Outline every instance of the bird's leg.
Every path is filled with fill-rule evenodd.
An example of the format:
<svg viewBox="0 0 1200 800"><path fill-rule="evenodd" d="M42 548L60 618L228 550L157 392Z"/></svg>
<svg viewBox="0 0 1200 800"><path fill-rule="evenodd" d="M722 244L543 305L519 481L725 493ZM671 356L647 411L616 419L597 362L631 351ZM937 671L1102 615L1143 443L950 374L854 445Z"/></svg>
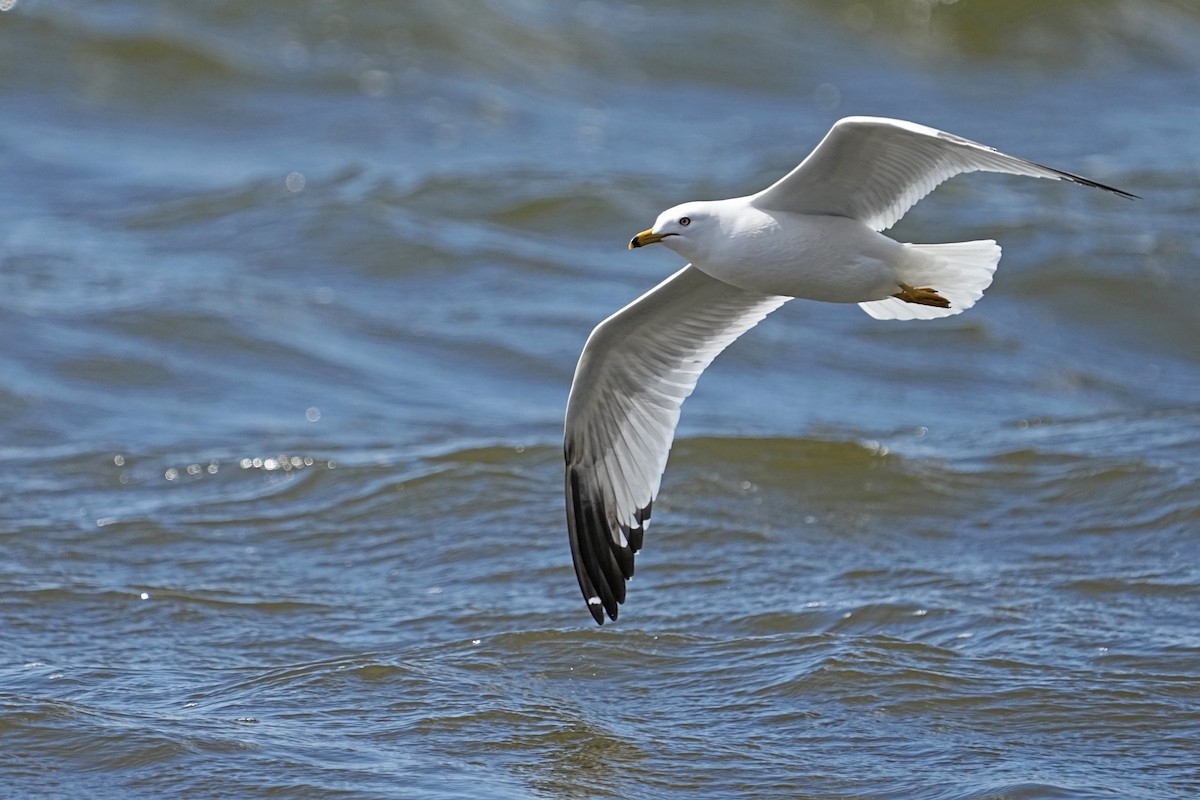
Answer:
<svg viewBox="0 0 1200 800"><path fill-rule="evenodd" d="M899 283L901 291L892 296L906 302L943 308L949 308L950 304L948 300L940 295L936 289L930 288L916 288L904 283Z"/></svg>

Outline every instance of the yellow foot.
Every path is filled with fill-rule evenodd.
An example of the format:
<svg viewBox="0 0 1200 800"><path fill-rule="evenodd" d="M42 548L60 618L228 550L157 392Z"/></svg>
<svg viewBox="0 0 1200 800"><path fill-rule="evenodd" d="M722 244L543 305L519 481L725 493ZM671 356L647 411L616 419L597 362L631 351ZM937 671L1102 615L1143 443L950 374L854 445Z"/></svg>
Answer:
<svg viewBox="0 0 1200 800"><path fill-rule="evenodd" d="M950 308L949 300L941 296L934 288L915 288L907 284L900 283L901 291L892 295L906 302L943 308Z"/></svg>

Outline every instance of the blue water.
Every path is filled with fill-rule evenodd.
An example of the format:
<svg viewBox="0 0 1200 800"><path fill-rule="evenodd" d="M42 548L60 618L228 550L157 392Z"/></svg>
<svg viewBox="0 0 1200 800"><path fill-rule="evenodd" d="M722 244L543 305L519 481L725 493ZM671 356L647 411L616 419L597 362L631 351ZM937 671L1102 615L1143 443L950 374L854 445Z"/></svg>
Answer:
<svg viewBox="0 0 1200 800"><path fill-rule="evenodd" d="M765 2L742 8L714 2L156 3L17 0L0 13L0 625L0 797L845 798L1192 798L1200 789L1200 402L1200 233L1199 13L1190 3L1140 0L1043 4ZM841 115L911 118L1139 194L1136 203L1061 183L976 174L950 181L892 231L901 241L999 240L1005 251L994 285L970 313L933 324L878 323L852 307L792 302L721 355L688 402L621 621L596 629L574 583L562 509L562 417L574 364L592 326L679 267L664 248L624 249L668 205L754 192L793 167Z"/></svg>

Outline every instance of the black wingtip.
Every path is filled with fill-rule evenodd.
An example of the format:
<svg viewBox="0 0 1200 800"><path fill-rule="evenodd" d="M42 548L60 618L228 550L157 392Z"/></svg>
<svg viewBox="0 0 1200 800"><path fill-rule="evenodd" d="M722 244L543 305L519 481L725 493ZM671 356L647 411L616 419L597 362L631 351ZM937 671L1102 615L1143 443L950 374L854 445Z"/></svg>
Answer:
<svg viewBox="0 0 1200 800"><path fill-rule="evenodd" d="M1081 185L1106 191L1130 200L1142 199L1140 196L1115 187L1104 184L1075 174L1052 168L1039 165L1051 170L1063 179Z"/></svg>
<svg viewBox="0 0 1200 800"><path fill-rule="evenodd" d="M625 599L625 582L632 570L624 571L617 555L607 544L609 524L605 509L582 489L580 471L568 462L566 470L566 491L568 530L577 579L590 613L597 624L603 624L605 614L613 620L617 619L619 606Z"/></svg>
<svg viewBox="0 0 1200 800"><path fill-rule="evenodd" d="M603 626L605 619L605 612L600 604L592 602L593 598L588 598L588 609L597 625Z"/></svg>
<svg viewBox="0 0 1200 800"><path fill-rule="evenodd" d="M607 618L616 621L619 614L619 604L615 602L610 605L607 601L595 596L586 598L587 607L592 617L598 626L603 626Z"/></svg>
<svg viewBox="0 0 1200 800"><path fill-rule="evenodd" d="M1117 195L1128 200L1135 200L1142 199L1140 196L1124 190L1086 179L1076 181L1084 185L1104 190Z"/></svg>

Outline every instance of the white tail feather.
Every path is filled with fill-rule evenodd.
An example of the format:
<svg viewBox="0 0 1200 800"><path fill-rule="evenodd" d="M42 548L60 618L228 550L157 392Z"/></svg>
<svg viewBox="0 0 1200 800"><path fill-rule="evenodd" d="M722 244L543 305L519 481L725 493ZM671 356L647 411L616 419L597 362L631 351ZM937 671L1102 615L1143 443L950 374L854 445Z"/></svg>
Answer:
<svg viewBox="0 0 1200 800"><path fill-rule="evenodd" d="M902 280L917 288L933 288L951 305L947 308L910 303L896 298L860 303L862 309L875 319L932 319L958 314L973 306L990 284L1001 255L1001 249L994 240L980 240L969 242L925 245L905 244L911 257L903 270L899 270Z"/></svg>

